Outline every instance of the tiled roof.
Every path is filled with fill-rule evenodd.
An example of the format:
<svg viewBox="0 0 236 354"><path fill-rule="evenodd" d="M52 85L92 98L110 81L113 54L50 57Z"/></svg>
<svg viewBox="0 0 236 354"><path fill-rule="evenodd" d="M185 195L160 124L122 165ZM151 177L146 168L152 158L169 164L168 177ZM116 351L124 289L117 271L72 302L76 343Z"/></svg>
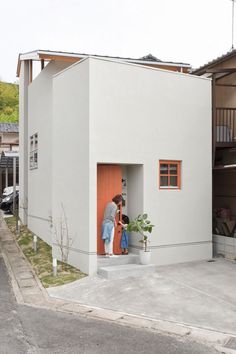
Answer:
<svg viewBox="0 0 236 354"><path fill-rule="evenodd" d="M221 56L217 57L217 58L212 60L196 69L194 69L190 72L193 74L203 74L205 70L205 69L209 68L209 67L224 61L230 57L236 55L236 49L234 49Z"/></svg>
<svg viewBox="0 0 236 354"><path fill-rule="evenodd" d="M148 61L160 62L162 61L151 54L149 54L140 58L139 59L139 60Z"/></svg>
<svg viewBox="0 0 236 354"><path fill-rule="evenodd" d="M19 124L15 123L0 123L0 132L11 132L18 133L19 131Z"/></svg>

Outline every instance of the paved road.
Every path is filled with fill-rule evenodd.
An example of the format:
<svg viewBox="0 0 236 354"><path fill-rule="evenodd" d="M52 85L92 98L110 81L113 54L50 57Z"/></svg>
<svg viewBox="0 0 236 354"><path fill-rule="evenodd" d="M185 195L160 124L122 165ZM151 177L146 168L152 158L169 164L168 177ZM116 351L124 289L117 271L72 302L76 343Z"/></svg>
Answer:
<svg viewBox="0 0 236 354"><path fill-rule="evenodd" d="M107 354L105 353L124 354L141 353L150 354L154 353L161 354L212 354L217 352L213 349L205 346L185 339L181 340L171 337L148 331L120 326L108 322L89 319L82 317L49 310L39 309L27 306L17 304L13 295L6 269L3 259L0 253L0 354L24 354L39 353L52 354L56 353L81 354Z"/></svg>

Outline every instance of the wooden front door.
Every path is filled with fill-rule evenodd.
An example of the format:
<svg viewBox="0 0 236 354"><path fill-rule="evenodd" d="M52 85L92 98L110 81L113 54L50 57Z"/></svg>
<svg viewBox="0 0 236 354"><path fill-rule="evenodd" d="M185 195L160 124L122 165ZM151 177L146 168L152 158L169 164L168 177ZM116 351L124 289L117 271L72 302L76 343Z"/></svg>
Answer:
<svg viewBox="0 0 236 354"><path fill-rule="evenodd" d="M111 201L114 196L118 194L122 194L122 173L120 165L98 165L97 168L97 254L100 255L104 254L104 242L101 237L101 231L104 212L107 203ZM117 226L115 229L114 243L113 250L114 254L121 254L120 242L121 236L121 226ZM120 218L121 221L122 210L117 215L117 224Z"/></svg>

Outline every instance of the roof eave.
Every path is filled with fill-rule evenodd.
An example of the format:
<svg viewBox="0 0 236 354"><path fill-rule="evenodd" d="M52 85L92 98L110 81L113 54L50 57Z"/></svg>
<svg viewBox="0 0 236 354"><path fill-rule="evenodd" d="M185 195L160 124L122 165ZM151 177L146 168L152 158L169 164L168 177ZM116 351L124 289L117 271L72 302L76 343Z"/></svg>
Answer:
<svg viewBox="0 0 236 354"><path fill-rule="evenodd" d="M20 75L21 61L28 60L40 60L39 55L39 50L34 50L36 51L33 51L25 53L21 53L18 55L18 59L16 75L18 78Z"/></svg>
<svg viewBox="0 0 236 354"><path fill-rule="evenodd" d="M191 68L191 65L187 63L172 62L156 61L148 61L137 59L126 58L107 56L98 55L84 54L71 53L61 52L55 52L51 51L39 50L38 53L39 56L38 61L41 57L45 56L49 56L49 57L53 56L75 58L82 59L88 57L95 57L97 56L101 58L107 58L114 59L118 61L123 61L135 63L144 64L164 65L171 66L175 66Z"/></svg>
<svg viewBox="0 0 236 354"><path fill-rule="evenodd" d="M92 55L73 53L62 52L43 50L34 50L36 51L26 52L28 53L19 54L18 59L17 70L16 74L19 78L20 74L21 61L26 60L37 60L46 59L51 60L53 56L54 57L62 57L76 59L83 59L87 57ZM113 57L103 56L101 54L100 58L109 58L114 59L118 61L124 61L132 63L148 65L172 66L173 66L191 69L191 65L187 63L172 62L158 61L148 61L136 59L116 57Z"/></svg>

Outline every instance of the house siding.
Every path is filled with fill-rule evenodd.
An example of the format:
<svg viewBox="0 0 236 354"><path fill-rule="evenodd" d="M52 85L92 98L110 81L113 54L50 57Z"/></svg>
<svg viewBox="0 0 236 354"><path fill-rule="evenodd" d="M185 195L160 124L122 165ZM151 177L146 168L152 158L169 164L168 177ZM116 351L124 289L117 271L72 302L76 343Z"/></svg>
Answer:
<svg viewBox="0 0 236 354"><path fill-rule="evenodd" d="M59 71L65 68L65 63L55 63L51 62L47 66L29 86L28 89L28 113L27 152L25 159L29 160L29 138L36 133L38 133L38 168L31 170L27 161L27 169L25 172L28 176L28 227L34 233L44 239L48 244L52 243L50 224L50 218L52 214L52 105L52 76Z"/></svg>
<svg viewBox="0 0 236 354"><path fill-rule="evenodd" d="M95 258L94 264L96 265L96 253L93 254L89 246L89 137L89 61L84 61L77 65L73 66L68 70L63 71L60 75L55 76L53 80L53 143L52 152L53 156L52 187L52 198L53 202L52 213L54 226L53 235L54 243L53 252L56 257L60 258L60 250L57 244L56 238L60 237L60 223L64 220L62 209L63 207L68 223L68 230L71 240L70 244L69 259L70 264L79 267L84 273L90 273L90 258ZM58 231L56 236L55 232L55 226Z"/></svg>
<svg viewBox="0 0 236 354"><path fill-rule="evenodd" d="M143 164L143 205L140 209L148 213L155 227L151 237L152 261L157 264L164 264L208 258L212 256L211 214L212 210L211 203L212 188L211 173L211 84L210 80L197 78L192 76L110 62L91 59L90 72L90 168L93 176L91 186L96 184L95 165L98 163ZM182 160L182 183L180 191L170 190L171 191L159 190L158 178L159 180L158 164L161 159ZM90 238L96 233L96 195L95 190L90 202L91 206L90 211L93 216L91 221ZM138 245L137 241L132 239L131 242L137 250ZM138 189L135 193L142 193Z"/></svg>

